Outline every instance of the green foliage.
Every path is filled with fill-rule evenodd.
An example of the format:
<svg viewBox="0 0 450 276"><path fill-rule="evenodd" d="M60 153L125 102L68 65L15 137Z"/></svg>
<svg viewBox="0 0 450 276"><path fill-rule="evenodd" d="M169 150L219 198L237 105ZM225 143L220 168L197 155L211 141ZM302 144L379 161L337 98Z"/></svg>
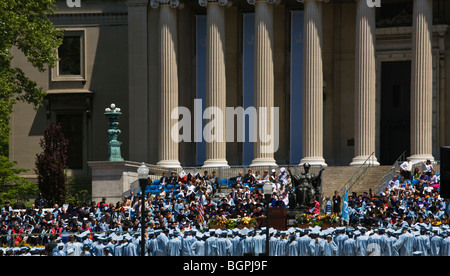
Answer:
<svg viewBox="0 0 450 276"><path fill-rule="evenodd" d="M72 176L67 178L67 192L66 199L65 203L74 205L77 204L82 205L85 203L90 203L90 186L88 182L83 182Z"/></svg>
<svg viewBox="0 0 450 276"><path fill-rule="evenodd" d="M53 24L47 17L53 14L56 7L53 0L1 0L0 3L0 135L5 135L9 134L9 121L13 106L18 100L32 104L36 108L41 104L45 95L41 88L38 88L36 83L28 78L21 69L12 67L12 63L13 57L10 51L13 47L17 47L27 58L33 67L37 68L40 72L44 72L48 66L54 67L57 61L57 49L61 45L63 32L62 30L57 30Z"/></svg>
<svg viewBox="0 0 450 276"><path fill-rule="evenodd" d="M3 203L6 199L14 203L16 198L25 201L31 196L35 196L38 190L37 185L18 175L25 170L15 168L16 162L10 162L8 158L9 152L8 148L10 127L9 123L14 104L18 101L30 103L36 110L42 104L45 94L34 81L30 80L21 69L12 66L13 57L11 53L11 48L16 48L24 54L32 66L42 72L46 70L47 66L54 67L58 59L57 50L62 42L63 30L57 30L47 16L53 15L56 8L54 4L55 0L0 0L0 202Z"/></svg>
<svg viewBox="0 0 450 276"><path fill-rule="evenodd" d="M48 127L44 130L44 136L41 140L40 145L43 150L40 154L37 154L35 164L36 166L35 171L38 176L38 183L40 192L50 206L56 203L61 204L65 203L67 191L67 176L65 170L67 168L68 154L68 139L64 137L61 124L50 122Z"/></svg>
<svg viewBox="0 0 450 276"><path fill-rule="evenodd" d="M17 198L24 202L25 202L30 198L36 195L38 191L38 186L34 183L30 181L23 177L19 176L20 173L28 170L15 168L16 162L10 162L6 156L0 156L0 204L3 205L6 201L15 202Z"/></svg>

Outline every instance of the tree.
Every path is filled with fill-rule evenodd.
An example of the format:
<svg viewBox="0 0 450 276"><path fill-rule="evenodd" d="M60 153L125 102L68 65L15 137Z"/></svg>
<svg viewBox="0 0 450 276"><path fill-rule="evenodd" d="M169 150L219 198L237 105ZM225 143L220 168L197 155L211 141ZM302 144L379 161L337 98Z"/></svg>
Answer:
<svg viewBox="0 0 450 276"><path fill-rule="evenodd" d="M19 176L20 173L28 170L23 169L19 169L15 168L16 162L10 162L6 156L0 156L0 203L3 207L4 202L15 202L16 198L24 202L31 197L37 195L38 188L36 184L30 181L23 177Z"/></svg>
<svg viewBox="0 0 450 276"><path fill-rule="evenodd" d="M3 142L4 149L5 134L8 138L10 128L9 123L10 115L13 110L13 105L18 101L23 101L32 104L35 110L41 105L45 95L41 88L37 86L36 82L29 79L20 68L16 68L12 66L13 57L10 51L13 47L18 48L25 55L32 66L43 72L47 69L47 66L54 67L58 59L57 50L62 43L63 30L58 30L48 18L48 15L53 15L56 8L54 4L55 0L1 0L0 3L0 137L0 142Z"/></svg>
<svg viewBox="0 0 450 276"><path fill-rule="evenodd" d="M51 206L56 203L61 204L65 203L67 191L67 176L64 170L67 168L68 152L68 139L64 137L61 124L50 122L48 127L44 130L44 136L39 143L44 152L36 155L36 167L35 171L38 176L38 183L39 189L44 197Z"/></svg>
<svg viewBox="0 0 450 276"><path fill-rule="evenodd" d="M36 109L41 105L45 95L41 88L37 87L36 83L28 78L21 69L12 66L13 57L10 49L17 48L25 55L32 66L43 72L47 69L47 66L54 67L58 59L57 50L62 43L63 30L57 30L47 16L54 14L56 8L54 4L55 0L0 0L0 7L0 194L1 200L28 199L27 196L36 194L37 185L18 175L26 170L15 168L16 162L10 162L8 150L10 127L9 123L14 104L18 101L29 103Z"/></svg>

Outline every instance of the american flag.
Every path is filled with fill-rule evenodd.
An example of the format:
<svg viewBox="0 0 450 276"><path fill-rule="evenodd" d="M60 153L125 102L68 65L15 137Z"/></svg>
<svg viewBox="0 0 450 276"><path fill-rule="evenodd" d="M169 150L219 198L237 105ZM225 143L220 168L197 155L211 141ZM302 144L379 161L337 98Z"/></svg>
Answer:
<svg viewBox="0 0 450 276"><path fill-rule="evenodd" d="M199 199L197 205L197 210L199 215L198 218L198 222L201 228L203 228L205 226L204 215L204 207L202 203L202 193L200 193Z"/></svg>

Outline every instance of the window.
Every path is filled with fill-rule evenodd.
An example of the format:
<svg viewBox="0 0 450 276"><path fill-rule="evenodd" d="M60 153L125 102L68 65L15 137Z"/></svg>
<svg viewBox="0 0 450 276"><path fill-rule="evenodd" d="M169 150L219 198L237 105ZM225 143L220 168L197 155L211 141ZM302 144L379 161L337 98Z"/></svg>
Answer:
<svg viewBox="0 0 450 276"><path fill-rule="evenodd" d="M85 81L85 46L85 39L84 30L70 30L65 32L61 46L58 49L58 56L60 60L57 64L56 68L52 69L52 81Z"/></svg>
<svg viewBox="0 0 450 276"><path fill-rule="evenodd" d="M81 75L81 37L77 36L67 36L63 38L63 42L58 51L58 55L60 59L59 64L59 75Z"/></svg>

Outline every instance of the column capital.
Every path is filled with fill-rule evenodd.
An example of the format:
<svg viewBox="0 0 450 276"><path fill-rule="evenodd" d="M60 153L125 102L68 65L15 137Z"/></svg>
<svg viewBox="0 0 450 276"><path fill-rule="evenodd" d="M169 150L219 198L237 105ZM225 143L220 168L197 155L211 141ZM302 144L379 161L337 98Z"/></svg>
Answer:
<svg viewBox="0 0 450 276"><path fill-rule="evenodd" d="M177 8L179 5L179 0L150 0L150 6L153 8L158 8L160 4L161 5L168 5L173 8Z"/></svg>
<svg viewBox="0 0 450 276"><path fill-rule="evenodd" d="M198 0L200 6L205 7L206 7L208 3L212 2L216 2L221 6L226 6L230 3L232 2L228 0Z"/></svg>
<svg viewBox="0 0 450 276"><path fill-rule="evenodd" d="M280 0L247 0L248 4L253 5L255 5L256 2L266 2L270 4L279 4Z"/></svg>

